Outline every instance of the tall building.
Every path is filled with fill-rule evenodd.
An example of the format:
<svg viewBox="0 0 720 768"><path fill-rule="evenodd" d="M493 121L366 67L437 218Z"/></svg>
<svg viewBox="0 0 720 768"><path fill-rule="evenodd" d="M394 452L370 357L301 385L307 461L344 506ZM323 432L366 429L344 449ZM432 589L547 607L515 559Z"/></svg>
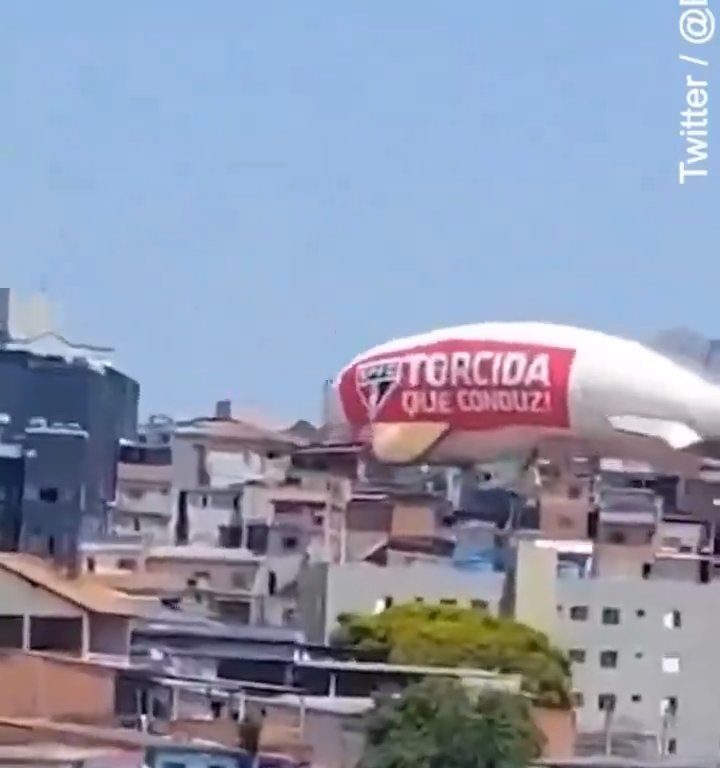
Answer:
<svg viewBox="0 0 720 768"><path fill-rule="evenodd" d="M136 438L139 389L137 382L115 369L109 359L112 349L70 342L53 329L51 308L44 298L21 301L9 289L0 289L0 412L3 416L2 442L10 446L21 446L20 454L6 457L0 454L0 485L22 476L23 488L20 506L8 503L7 496L0 501L0 545L5 549L30 549L50 555L68 551L69 543L86 530L89 535L103 528L106 505L115 498L117 458L120 440Z"/></svg>

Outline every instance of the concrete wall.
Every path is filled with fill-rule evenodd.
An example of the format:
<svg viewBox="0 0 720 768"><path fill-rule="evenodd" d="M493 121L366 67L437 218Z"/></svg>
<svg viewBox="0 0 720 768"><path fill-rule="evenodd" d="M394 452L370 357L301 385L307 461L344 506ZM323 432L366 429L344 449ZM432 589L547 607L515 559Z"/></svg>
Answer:
<svg viewBox="0 0 720 768"><path fill-rule="evenodd" d="M171 442L172 448L172 483L174 488L181 489L197 488L205 485L198 471L199 464L198 447L204 455L204 468L207 475L207 486L218 488L224 488L236 483L241 483L259 476L281 480L290 464L289 456L270 459L252 447L243 445L238 441L219 438L182 435L174 435Z"/></svg>
<svg viewBox="0 0 720 768"><path fill-rule="evenodd" d="M582 539L587 537L588 515L590 507L590 501L585 493L577 499L570 499L567 494L551 493L542 493L540 500L540 529L546 537L556 539Z"/></svg>
<svg viewBox="0 0 720 768"><path fill-rule="evenodd" d="M89 637L90 652L94 653L116 655L127 657L130 649L130 621L123 617L95 614L91 614L89 621L90 639Z"/></svg>
<svg viewBox="0 0 720 768"><path fill-rule="evenodd" d="M532 541L520 541L517 548L514 611L516 619L547 633L552 632L555 626L557 598L555 586L556 582L557 556L553 549L535 547Z"/></svg>
<svg viewBox="0 0 720 768"><path fill-rule="evenodd" d="M23 615L63 617L81 617L84 613L82 609L56 596L44 589L34 587L28 582L3 569L0 569L0 616Z"/></svg>
<svg viewBox="0 0 720 768"><path fill-rule="evenodd" d="M536 725L543 733L546 739L543 751L543 758L565 759L570 758L575 754L576 729L576 720L574 712L534 707L532 711L533 719Z"/></svg>
<svg viewBox="0 0 720 768"><path fill-rule="evenodd" d="M652 563L654 556L654 550L651 544L638 545L601 543L595 547L593 555L593 573L600 577L630 579L638 579L642 577L644 563Z"/></svg>
<svg viewBox="0 0 720 768"><path fill-rule="evenodd" d="M205 544L216 547L219 543L219 527L230 525L237 515L233 507L233 497L225 494L199 493L187 493L187 511L189 527L189 542ZM239 502L242 497L242 491L237 494Z"/></svg>
<svg viewBox="0 0 720 768"><path fill-rule="evenodd" d="M324 642L326 634L327 620L327 585L329 564L325 563L317 563L306 567L301 570L298 580L298 619L302 628L311 642Z"/></svg>
<svg viewBox="0 0 720 768"><path fill-rule="evenodd" d="M0 652L0 717L61 718L79 717L86 721L98 720L105 723L114 714L115 675L113 671L85 663L55 659L33 654Z"/></svg>
<svg viewBox="0 0 720 768"><path fill-rule="evenodd" d="M364 743L361 730L362 726L362 716L351 716L315 710L308 708L301 737L303 742L309 745L312 751L313 764L327 768L354 768L362 754ZM273 725L280 725L288 727L298 727L300 717L296 706L269 702L264 705L267 715L267 722Z"/></svg>
<svg viewBox="0 0 720 768"><path fill-rule="evenodd" d="M144 485L134 480L122 480L119 485L116 505L123 511L129 513L136 512L140 514L147 513L170 516L172 512L172 504L169 489L165 489L160 486Z"/></svg>
<svg viewBox="0 0 720 768"><path fill-rule="evenodd" d="M169 545L174 543L174 532L171 526L171 514L162 514L142 512L134 512L116 509L112 510L112 533L122 536L136 534L142 535L143 539L149 546Z"/></svg>
<svg viewBox="0 0 720 768"><path fill-rule="evenodd" d="M260 568L260 564L254 561L223 562L185 559L157 558L151 556L146 559L146 570L151 573L171 573L186 582L190 579L197 578L197 574L205 573L209 575L204 584L215 590L228 592L245 590L254 591ZM199 581L198 586L204 586Z"/></svg>
<svg viewBox="0 0 720 768"><path fill-rule="evenodd" d="M301 592L311 592L300 597L301 616L307 616L307 624L303 618L303 627L314 634L313 640L327 639L334 628L338 614L349 612L372 613L380 601L390 598L397 604L414 601L419 598L427 602L437 603L443 600L456 600L459 605L470 606L472 600L488 601L490 611L497 612L504 584L504 574L460 570L448 565L417 563L407 566L393 566L383 567L365 563L349 563L342 565L332 564L327 567L326 591L313 594L314 590L322 587L319 576L301 581ZM325 606L319 609L317 602L324 595ZM321 617L325 625L321 628L317 625Z"/></svg>

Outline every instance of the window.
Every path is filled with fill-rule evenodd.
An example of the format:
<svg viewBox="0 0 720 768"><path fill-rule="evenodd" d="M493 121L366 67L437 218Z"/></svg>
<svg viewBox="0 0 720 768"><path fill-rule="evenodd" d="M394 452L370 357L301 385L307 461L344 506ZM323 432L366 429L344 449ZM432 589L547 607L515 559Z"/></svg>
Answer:
<svg viewBox="0 0 720 768"><path fill-rule="evenodd" d="M638 618L642 618L645 617L646 613L644 609L637 609L636 611L636 615Z"/></svg>
<svg viewBox="0 0 720 768"><path fill-rule="evenodd" d="M96 564L95 558L91 557L88 557L86 562L87 566L87 571L91 573L95 572Z"/></svg>
<svg viewBox="0 0 720 768"><path fill-rule="evenodd" d="M668 739L667 746L667 754L677 754L677 739L673 737Z"/></svg>
<svg viewBox="0 0 720 768"><path fill-rule="evenodd" d="M298 545L298 538L294 536L290 536L286 537L283 537L282 542L283 549L287 551L293 551L297 549Z"/></svg>
<svg viewBox="0 0 720 768"><path fill-rule="evenodd" d="M584 705L584 695L580 691L576 691L571 694L571 703L574 708L582 708Z"/></svg>
<svg viewBox="0 0 720 768"><path fill-rule="evenodd" d="M457 600L455 599L445 599L445 598L440 600L440 604L442 605L449 606L456 606L457 604Z"/></svg>
<svg viewBox="0 0 720 768"><path fill-rule="evenodd" d="M611 650L605 650L600 652L600 666L603 668L617 668L618 655L617 651Z"/></svg>
<svg viewBox="0 0 720 768"><path fill-rule="evenodd" d="M616 608L606 607L602 610L602 623L608 625L618 625L620 622L620 610Z"/></svg>
<svg viewBox="0 0 720 768"><path fill-rule="evenodd" d="M248 580L247 575L245 571L234 571L231 575L231 581L233 588L238 589L248 589Z"/></svg>
<svg viewBox="0 0 720 768"><path fill-rule="evenodd" d="M682 623L681 620L681 615L678 610L674 610L666 613L663 618L663 623L666 628L671 629L681 628Z"/></svg>
<svg viewBox="0 0 720 768"><path fill-rule="evenodd" d="M296 617L296 611L292 608L284 608L282 615L282 622L284 626L288 626L292 625L295 621Z"/></svg>
<svg viewBox="0 0 720 768"><path fill-rule="evenodd" d="M10 615L0 617L0 648L23 648L23 627L24 621L23 616L15 616Z"/></svg>
<svg viewBox="0 0 720 768"><path fill-rule="evenodd" d="M661 701L660 713L662 717L666 715L673 717L677 714L678 706L678 699L674 696L669 697L664 697Z"/></svg>
<svg viewBox="0 0 720 768"><path fill-rule="evenodd" d="M588 617L588 606L572 606L570 609L570 619L574 621L586 621Z"/></svg>
<svg viewBox="0 0 720 768"><path fill-rule="evenodd" d="M117 562L117 568L124 570L135 571L137 567L137 561L132 558L120 558Z"/></svg>
<svg viewBox="0 0 720 768"><path fill-rule="evenodd" d="M415 603L421 604L424 603L424 599L425 598L416 596L414 599Z"/></svg>
<svg viewBox="0 0 720 768"><path fill-rule="evenodd" d="M376 600L375 605L374 613L378 614L392 607L394 601L391 596L386 596L382 599Z"/></svg>
<svg viewBox="0 0 720 768"><path fill-rule="evenodd" d="M475 610L488 610L488 602L484 600L476 599L470 601L471 608Z"/></svg>
<svg viewBox="0 0 720 768"><path fill-rule="evenodd" d="M616 703L616 695L611 693L603 693L598 696L598 709L602 711L614 711Z"/></svg>
<svg viewBox="0 0 720 768"><path fill-rule="evenodd" d="M638 703L642 701L642 696L639 694L633 694L631 697L631 701L634 703Z"/></svg>
<svg viewBox="0 0 720 768"><path fill-rule="evenodd" d="M662 669L664 673L673 674L679 673L680 669L680 660L679 656L669 655L665 655L662 659Z"/></svg>
<svg viewBox="0 0 720 768"><path fill-rule="evenodd" d="M611 531L608 536L609 543L614 544L626 544L626 537L624 532L618 531Z"/></svg>
<svg viewBox="0 0 720 768"><path fill-rule="evenodd" d="M644 655L643 651L636 651L635 654L635 658L637 659L641 659L645 656Z"/></svg>
<svg viewBox="0 0 720 768"><path fill-rule="evenodd" d="M41 501L48 503L57 503L59 495L58 488L52 487L47 487L39 489L39 497Z"/></svg>
<svg viewBox="0 0 720 768"><path fill-rule="evenodd" d="M586 651L583 649L579 649L569 649L568 656L571 662L576 663L584 663L586 658Z"/></svg>

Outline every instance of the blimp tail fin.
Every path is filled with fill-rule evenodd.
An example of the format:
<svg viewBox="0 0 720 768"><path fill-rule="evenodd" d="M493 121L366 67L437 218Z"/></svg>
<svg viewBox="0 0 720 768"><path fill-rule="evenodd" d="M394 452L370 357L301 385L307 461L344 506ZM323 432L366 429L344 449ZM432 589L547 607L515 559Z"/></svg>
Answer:
<svg viewBox="0 0 720 768"><path fill-rule="evenodd" d="M703 438L693 429L683 422L630 415L609 416L610 425L617 431L632 435L657 439L662 441L675 450L682 450L693 449L702 444Z"/></svg>
<svg viewBox="0 0 720 768"><path fill-rule="evenodd" d="M416 462L423 458L445 435L448 431L450 426L446 423L428 422L414 422L412 423L381 423L373 425L371 439L373 452L379 461L391 464L403 464Z"/></svg>

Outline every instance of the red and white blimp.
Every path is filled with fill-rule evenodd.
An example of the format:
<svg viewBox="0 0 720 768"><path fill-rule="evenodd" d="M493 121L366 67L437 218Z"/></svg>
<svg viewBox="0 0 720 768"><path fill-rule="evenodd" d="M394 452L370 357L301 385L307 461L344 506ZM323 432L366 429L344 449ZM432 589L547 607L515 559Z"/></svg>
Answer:
<svg viewBox="0 0 720 768"><path fill-rule="evenodd" d="M390 463L483 463L501 458L560 453L609 456L642 460L653 464L658 470L693 474L708 464L705 459L720 459L720 388L703 375L638 342L574 327L532 322L504 322L462 326L394 340L364 352L349 363L334 380L334 421L340 421L354 438L369 441L378 460Z"/></svg>

